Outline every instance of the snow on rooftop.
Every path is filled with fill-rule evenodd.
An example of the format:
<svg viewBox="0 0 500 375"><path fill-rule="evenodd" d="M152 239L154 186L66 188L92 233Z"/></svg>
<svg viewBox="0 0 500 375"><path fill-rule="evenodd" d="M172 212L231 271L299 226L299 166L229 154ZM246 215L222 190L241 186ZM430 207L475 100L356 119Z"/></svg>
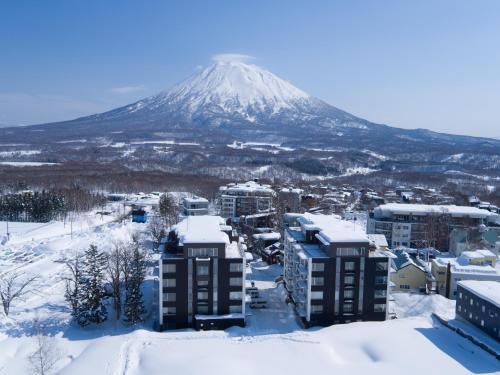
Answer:
<svg viewBox="0 0 500 375"><path fill-rule="evenodd" d="M496 281L489 281L467 280L462 280L464 281L459 281L458 285L459 285L491 303L500 308L500 282Z"/></svg>
<svg viewBox="0 0 500 375"><path fill-rule="evenodd" d="M279 241L281 238L281 234L277 232L271 232L269 233L262 233L254 234L253 237L256 240L260 240L258 239L265 241L272 240Z"/></svg>
<svg viewBox="0 0 500 375"><path fill-rule="evenodd" d="M395 203L389 203L378 206L374 211L383 216L389 213L396 214L403 214L424 215L433 213L438 214L448 214L452 216L468 216L476 218L484 218L496 216L496 215L486 210L468 206L444 205L407 204Z"/></svg>
<svg viewBox="0 0 500 375"><path fill-rule="evenodd" d="M367 235L361 226L349 221L343 220L338 215L317 215L306 213L297 219L306 230L319 230L319 233L317 237L321 242L325 241L329 243L336 242L343 242L358 243L369 242Z"/></svg>
<svg viewBox="0 0 500 375"><path fill-rule="evenodd" d="M189 243L224 243L229 244L229 240L228 235L221 231L221 225L225 225L224 219L218 216L202 215L204 216L189 216L173 227L179 238L180 242L184 244Z"/></svg>
<svg viewBox="0 0 500 375"><path fill-rule="evenodd" d="M249 181L244 183L232 183L225 186L220 187L219 190L227 193L246 192L260 192L268 194L273 194L274 192L270 185L265 184L261 184L257 182L253 181Z"/></svg>
<svg viewBox="0 0 500 375"><path fill-rule="evenodd" d="M206 198L195 196L191 197L186 197L182 200L187 203L208 203L208 201Z"/></svg>

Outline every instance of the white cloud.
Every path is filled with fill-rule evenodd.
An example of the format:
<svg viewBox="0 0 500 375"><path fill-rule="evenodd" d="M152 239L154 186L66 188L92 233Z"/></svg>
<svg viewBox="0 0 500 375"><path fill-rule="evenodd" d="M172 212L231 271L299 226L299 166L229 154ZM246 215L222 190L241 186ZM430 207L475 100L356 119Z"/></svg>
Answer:
<svg viewBox="0 0 500 375"><path fill-rule="evenodd" d="M139 91L141 91L145 90L145 86L143 85L139 85L135 86L127 86L112 88L110 91L114 93L121 94L127 94Z"/></svg>
<svg viewBox="0 0 500 375"><path fill-rule="evenodd" d="M232 53L225 53L221 54L217 54L212 56L212 60L218 62L244 62L255 59L255 57L249 55Z"/></svg>

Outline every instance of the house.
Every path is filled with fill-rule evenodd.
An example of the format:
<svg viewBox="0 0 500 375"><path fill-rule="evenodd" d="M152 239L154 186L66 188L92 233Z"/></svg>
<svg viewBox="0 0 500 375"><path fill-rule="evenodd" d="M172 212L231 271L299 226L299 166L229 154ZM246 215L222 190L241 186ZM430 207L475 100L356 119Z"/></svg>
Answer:
<svg viewBox="0 0 500 375"><path fill-rule="evenodd" d="M498 226L498 215L486 210L468 206L442 205L406 204L391 203L378 206L370 212L367 224L367 233L384 234L391 248L395 248L399 246L419 248L432 247L439 249L448 249L450 244L450 234L453 229L467 230L466 233L487 229L487 225Z"/></svg>
<svg viewBox="0 0 500 375"><path fill-rule="evenodd" d="M181 212L183 216L193 216L208 215L208 209L209 203L207 199L201 197L195 196L187 197L183 198L182 203Z"/></svg>
<svg viewBox="0 0 500 375"><path fill-rule="evenodd" d="M286 228L284 242L284 278L289 297L294 304L296 313L306 327L318 325L324 326L333 324L360 321L378 321L385 320L387 315L387 297L389 268L389 257L384 251L374 250L366 234L359 228L335 215L317 215L306 213L293 218L300 226Z"/></svg>
<svg viewBox="0 0 500 375"><path fill-rule="evenodd" d="M465 280L459 282L457 288L456 313L457 318L462 319L474 325L495 339L500 342L500 282L496 281L485 281Z"/></svg>
<svg viewBox="0 0 500 375"><path fill-rule="evenodd" d="M414 260L408 253L403 250L395 250L394 252L396 258L391 259L391 264L394 271L391 274L390 278L394 285L394 292L406 292L427 293L428 275L425 268L418 260Z"/></svg>
<svg viewBox="0 0 500 375"><path fill-rule="evenodd" d="M242 216L271 212L273 208L272 202L275 196L275 192L270 185L262 184L255 181L249 181L245 183L231 183L225 186L220 186L218 197L220 213L223 218L231 218L236 221Z"/></svg>
<svg viewBox="0 0 500 375"><path fill-rule="evenodd" d="M458 282L464 280L474 280L479 281L483 280L490 281L500 281L500 271L495 266L495 262L491 262L487 252L486 257L480 253L474 252L465 252L456 258L452 258L440 257L433 260L431 266L431 270L432 274L436 279L437 292L451 299L456 299Z"/></svg>
<svg viewBox="0 0 500 375"><path fill-rule="evenodd" d="M159 330L192 327L199 330L224 329L230 326L245 326L245 259L238 237L234 237L231 227L226 225L224 219L218 216L188 216L172 228L172 230L164 241L161 258L159 262Z"/></svg>

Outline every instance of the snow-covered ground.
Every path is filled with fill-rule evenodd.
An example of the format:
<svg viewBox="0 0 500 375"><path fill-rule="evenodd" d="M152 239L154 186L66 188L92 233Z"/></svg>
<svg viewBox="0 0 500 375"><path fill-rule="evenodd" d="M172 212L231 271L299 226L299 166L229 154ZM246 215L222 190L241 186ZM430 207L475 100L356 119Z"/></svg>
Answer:
<svg viewBox="0 0 500 375"><path fill-rule="evenodd" d="M397 295L393 306L401 318L384 322L365 322L304 330L298 322L291 306L285 303L285 294L281 284L276 285L275 280L281 273L280 266L254 262L248 268L247 282L254 281L268 303L268 308L259 310L247 309L248 323L245 328L232 328L225 331L198 332L187 330L160 333L152 331L153 268L144 285L145 300L149 310L147 321L139 327L128 327L110 317L104 325L83 329L70 323L70 313L63 299L65 266L59 260L93 243L105 250L110 249L116 240L129 238L132 233L143 233L146 227L140 224L114 222L117 215L91 220L83 220L82 230L74 232L72 238L62 223L13 225L11 240L0 247L0 270L16 269L26 274L39 274L35 292L16 304L8 318L0 314L0 374L30 374L27 357L34 347L32 320L36 315L59 349L60 357L55 369L61 374L252 374L258 373L315 374L331 373L348 374L431 374L437 371L444 374L495 373L500 371L499 361L450 330L435 323L430 316L431 311L453 315L454 304L440 296ZM19 256L25 249L33 249L34 256Z"/></svg>

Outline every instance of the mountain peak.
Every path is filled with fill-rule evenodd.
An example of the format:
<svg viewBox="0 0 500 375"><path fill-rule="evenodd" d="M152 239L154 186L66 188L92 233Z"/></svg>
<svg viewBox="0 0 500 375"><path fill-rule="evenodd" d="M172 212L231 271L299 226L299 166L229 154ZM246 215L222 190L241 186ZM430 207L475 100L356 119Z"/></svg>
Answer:
<svg viewBox="0 0 500 375"><path fill-rule="evenodd" d="M213 65L193 75L164 94L170 101L177 102L189 100L192 108L208 104L215 105L234 110L237 106L241 110L252 108L256 110L268 110L276 112L284 108L290 108L294 101L311 98L308 94L270 72L256 65L237 59L218 58Z"/></svg>

